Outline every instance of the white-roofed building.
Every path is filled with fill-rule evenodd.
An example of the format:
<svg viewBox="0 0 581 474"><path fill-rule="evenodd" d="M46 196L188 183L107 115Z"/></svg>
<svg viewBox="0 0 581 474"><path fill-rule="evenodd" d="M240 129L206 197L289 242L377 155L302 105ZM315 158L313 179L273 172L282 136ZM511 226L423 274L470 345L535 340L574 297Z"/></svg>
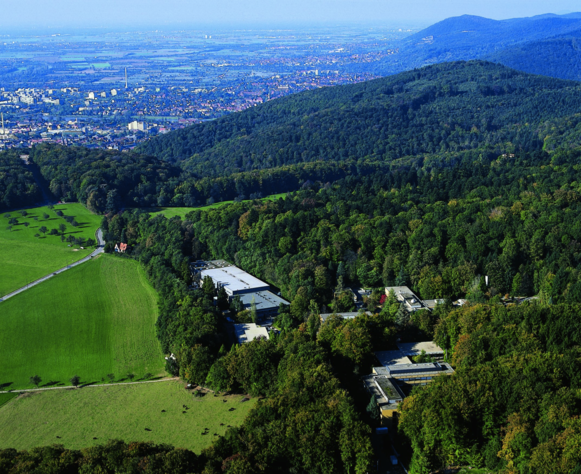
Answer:
<svg viewBox="0 0 581 474"><path fill-rule="evenodd" d="M257 326L255 323L246 323L244 324L235 324L234 327L236 338L239 344L246 343L261 338L265 339L269 339L268 330L264 327Z"/></svg>
<svg viewBox="0 0 581 474"><path fill-rule="evenodd" d="M200 275L202 282L205 277L209 277L213 280L215 287L224 287L226 292L230 297L247 293L253 293L270 290L270 286L266 283L253 276L237 267L231 265L215 268L206 268L200 271Z"/></svg>

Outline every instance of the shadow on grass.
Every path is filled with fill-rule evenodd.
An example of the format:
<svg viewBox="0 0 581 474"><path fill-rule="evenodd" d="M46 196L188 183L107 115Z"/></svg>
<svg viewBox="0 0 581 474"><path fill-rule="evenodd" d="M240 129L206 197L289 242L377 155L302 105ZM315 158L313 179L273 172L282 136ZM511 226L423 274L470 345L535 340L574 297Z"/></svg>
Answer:
<svg viewBox="0 0 581 474"><path fill-rule="evenodd" d="M41 386L44 387L49 387L61 385L63 384L59 381L49 381L49 382Z"/></svg>
<svg viewBox="0 0 581 474"><path fill-rule="evenodd" d="M94 385L101 383L100 381L93 381L91 382L90 382L79 384L80 389L81 388L89 386Z"/></svg>
<svg viewBox="0 0 581 474"><path fill-rule="evenodd" d="M0 390L4 390L8 389L9 386L13 384L13 382L8 382L0 384Z"/></svg>

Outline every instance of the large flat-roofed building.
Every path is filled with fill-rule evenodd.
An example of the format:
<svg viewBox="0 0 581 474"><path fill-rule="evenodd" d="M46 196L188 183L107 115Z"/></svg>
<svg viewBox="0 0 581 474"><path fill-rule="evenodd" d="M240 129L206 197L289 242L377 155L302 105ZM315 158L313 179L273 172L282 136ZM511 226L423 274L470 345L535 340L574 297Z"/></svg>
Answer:
<svg viewBox="0 0 581 474"><path fill-rule="evenodd" d="M404 356L411 358L419 355L423 352L431 357L436 360L442 360L444 357L444 350L440 347L433 341L424 341L426 342L406 343L398 343L397 346Z"/></svg>
<svg viewBox="0 0 581 474"><path fill-rule="evenodd" d="M267 329L264 327L260 327L253 323L247 323L245 324L235 324L234 327L236 338L239 344L250 342L256 339L269 339L269 335Z"/></svg>
<svg viewBox="0 0 581 474"><path fill-rule="evenodd" d="M224 261L207 262L207 264L200 272L201 282L206 277L210 277L213 281L216 287L223 287L229 296L242 295L246 293L253 293L270 290L270 286L264 282L235 266L231 265L223 266L218 265Z"/></svg>
<svg viewBox="0 0 581 474"><path fill-rule="evenodd" d="M238 295L246 310L251 310L253 301L256 307L256 313L258 317L265 317L278 314L280 304L289 305L289 302L269 291L259 291L252 293L245 293Z"/></svg>

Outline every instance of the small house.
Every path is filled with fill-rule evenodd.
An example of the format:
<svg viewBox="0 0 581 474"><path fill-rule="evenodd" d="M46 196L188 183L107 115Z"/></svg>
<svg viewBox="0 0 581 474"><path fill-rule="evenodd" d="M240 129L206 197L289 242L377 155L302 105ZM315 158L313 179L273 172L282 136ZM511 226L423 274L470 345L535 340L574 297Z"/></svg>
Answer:
<svg viewBox="0 0 581 474"><path fill-rule="evenodd" d="M125 252L127 249L128 245L125 243L117 243L114 248L115 252L125 253Z"/></svg>

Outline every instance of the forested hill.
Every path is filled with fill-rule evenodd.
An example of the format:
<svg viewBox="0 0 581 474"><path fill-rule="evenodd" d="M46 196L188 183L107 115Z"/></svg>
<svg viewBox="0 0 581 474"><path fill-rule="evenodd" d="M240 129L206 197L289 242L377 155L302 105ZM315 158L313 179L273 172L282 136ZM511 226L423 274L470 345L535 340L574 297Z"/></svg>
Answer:
<svg viewBox="0 0 581 474"><path fill-rule="evenodd" d="M356 160L364 158L386 162L405 156L427 153L455 152L508 143L528 149L539 145L529 125L581 112L581 84L522 73L500 65L479 61L440 64L364 83L309 91L266 103L248 110L152 139L139 147L140 152L153 155L170 162L181 162L181 166L202 176L225 175L235 172L271 168L303 162Z"/></svg>
<svg viewBox="0 0 581 474"><path fill-rule="evenodd" d="M499 21L472 15L465 15L446 19L402 40L398 48L398 54L390 56L381 62L369 64L368 71L383 75L394 74L402 71L437 63L463 60L486 59L489 55L527 43L539 41L571 33L581 28L581 14L574 13L566 15L549 14L526 18L518 18ZM557 74L552 77L566 78ZM510 67L510 63L500 62ZM528 72L530 69L521 69Z"/></svg>
<svg viewBox="0 0 581 474"><path fill-rule="evenodd" d="M498 63L523 71L535 74L540 74L548 76L580 81L581 77L581 29L563 36L527 43L502 50L486 57L487 60Z"/></svg>

